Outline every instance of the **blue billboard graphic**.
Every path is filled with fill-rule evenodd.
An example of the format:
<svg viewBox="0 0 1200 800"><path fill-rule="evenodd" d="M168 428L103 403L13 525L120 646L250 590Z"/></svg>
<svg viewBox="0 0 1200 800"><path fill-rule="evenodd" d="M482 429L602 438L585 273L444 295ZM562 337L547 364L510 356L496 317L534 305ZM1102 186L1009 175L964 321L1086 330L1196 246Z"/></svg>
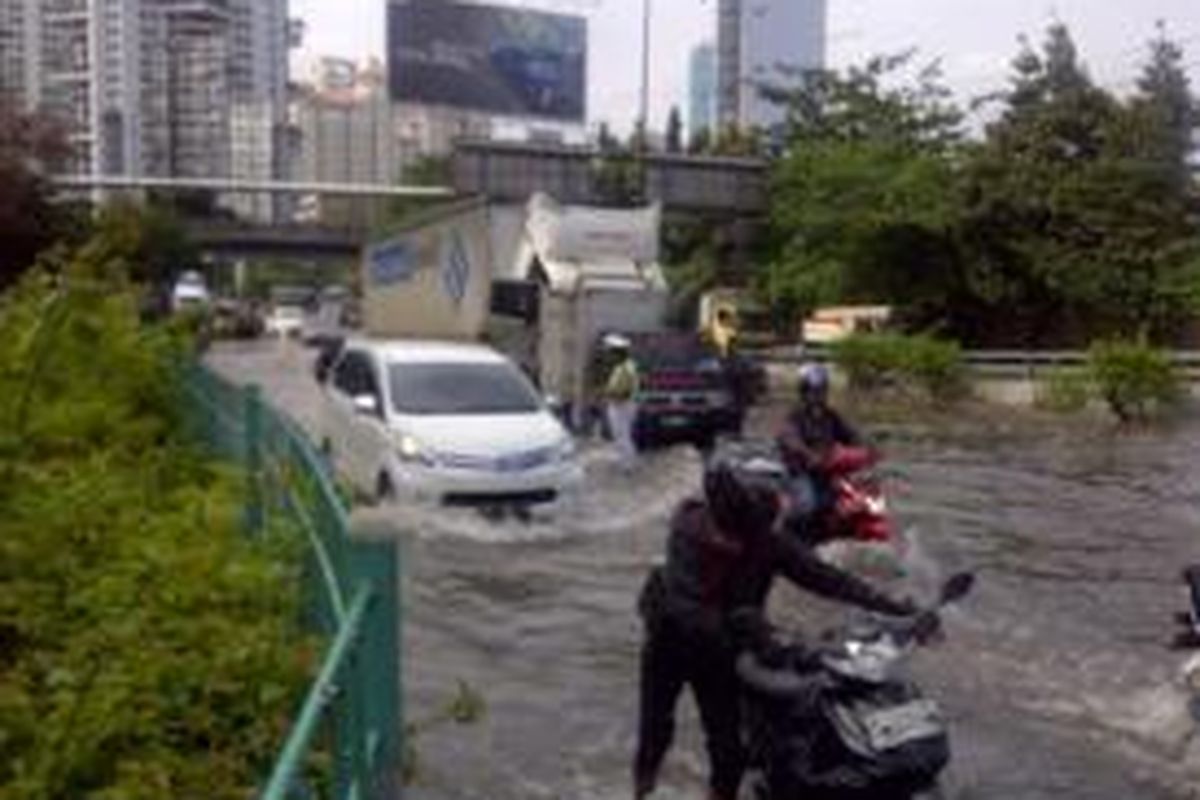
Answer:
<svg viewBox="0 0 1200 800"><path fill-rule="evenodd" d="M388 58L391 95L395 101L448 106L489 114L550 119L567 122L584 122L586 115L587 22L583 17L442 0L391 0L388 19Z"/></svg>
<svg viewBox="0 0 1200 800"><path fill-rule="evenodd" d="M462 235L456 230L452 230L443 243L442 266L442 287L447 297L456 305L460 305L466 296L471 274L471 266Z"/></svg>
<svg viewBox="0 0 1200 800"><path fill-rule="evenodd" d="M417 268L417 259L410 245L405 240L396 240L371 248L368 253L369 274L375 286L386 286L409 281L415 273Z"/></svg>

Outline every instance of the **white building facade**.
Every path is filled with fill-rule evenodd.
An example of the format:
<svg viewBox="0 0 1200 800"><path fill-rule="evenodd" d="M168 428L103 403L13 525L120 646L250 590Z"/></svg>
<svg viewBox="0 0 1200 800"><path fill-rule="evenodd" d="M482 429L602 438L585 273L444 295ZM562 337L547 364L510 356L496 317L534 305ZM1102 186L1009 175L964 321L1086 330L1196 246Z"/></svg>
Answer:
<svg viewBox="0 0 1200 800"><path fill-rule="evenodd" d="M762 83L779 83L785 79L779 69L817 69L825 67L827 42L827 0L720 0L718 7L718 113L721 124L749 128L770 128L783 120L785 110L761 98L759 88Z"/></svg>

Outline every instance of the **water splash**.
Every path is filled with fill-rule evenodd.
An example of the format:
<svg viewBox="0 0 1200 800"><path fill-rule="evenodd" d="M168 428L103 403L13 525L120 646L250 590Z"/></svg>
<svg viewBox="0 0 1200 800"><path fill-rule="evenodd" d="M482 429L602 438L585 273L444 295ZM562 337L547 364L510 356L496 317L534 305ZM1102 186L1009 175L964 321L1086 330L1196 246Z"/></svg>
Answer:
<svg viewBox="0 0 1200 800"><path fill-rule="evenodd" d="M645 454L633 472L624 470L610 447L588 447L579 455L586 473L583 488L548 507L531 509L531 518L522 520L512 513L489 515L476 509L448 508L431 504L411 504L376 507L359 515L371 526L391 525L420 539L459 539L488 544L524 544L561 541L580 536L599 536L645 530L664 530L669 518L680 502L699 491L703 464L692 448L678 448Z"/></svg>

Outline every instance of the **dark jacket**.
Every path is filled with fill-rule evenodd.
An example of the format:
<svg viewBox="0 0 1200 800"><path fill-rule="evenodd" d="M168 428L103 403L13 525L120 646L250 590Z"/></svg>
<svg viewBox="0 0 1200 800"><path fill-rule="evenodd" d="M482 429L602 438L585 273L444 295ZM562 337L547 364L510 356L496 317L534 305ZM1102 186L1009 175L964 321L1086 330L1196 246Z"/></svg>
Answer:
<svg viewBox="0 0 1200 800"><path fill-rule="evenodd" d="M785 428L778 439L789 470L797 473L817 470L821 459L834 445L855 446L861 444L861 438L856 430L835 410L827 406L813 407L799 405L789 414Z"/></svg>
<svg viewBox="0 0 1200 800"><path fill-rule="evenodd" d="M714 524L704 503L697 500L685 502L677 511L671 529L666 563L649 582L642 598L642 611L648 622L668 621L678 628L702 635L724 636L730 613L748 607L763 609L776 575L782 575L799 587L831 599L842 601L870 610L897 615L911 613L911 608L890 598L854 576L824 562L792 538L769 532L745 542L723 534Z"/></svg>

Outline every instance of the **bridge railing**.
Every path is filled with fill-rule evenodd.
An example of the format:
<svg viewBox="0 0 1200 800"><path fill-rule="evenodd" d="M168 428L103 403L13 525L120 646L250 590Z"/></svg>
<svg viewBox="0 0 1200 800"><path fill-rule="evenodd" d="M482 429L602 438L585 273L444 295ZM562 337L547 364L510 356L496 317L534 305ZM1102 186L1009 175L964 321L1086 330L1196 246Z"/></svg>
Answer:
<svg viewBox="0 0 1200 800"><path fill-rule="evenodd" d="M184 405L190 432L220 457L242 465L247 477L246 525L249 535L263 535L281 528L304 532L302 590L307 625L328 642L316 675L260 794L260 800L325 798L373 800L398 796L403 739L398 638L399 634L398 559L395 543L352 539L345 505L322 459L295 422L263 401L257 387L237 387L199 364L189 366L184 377Z"/></svg>

